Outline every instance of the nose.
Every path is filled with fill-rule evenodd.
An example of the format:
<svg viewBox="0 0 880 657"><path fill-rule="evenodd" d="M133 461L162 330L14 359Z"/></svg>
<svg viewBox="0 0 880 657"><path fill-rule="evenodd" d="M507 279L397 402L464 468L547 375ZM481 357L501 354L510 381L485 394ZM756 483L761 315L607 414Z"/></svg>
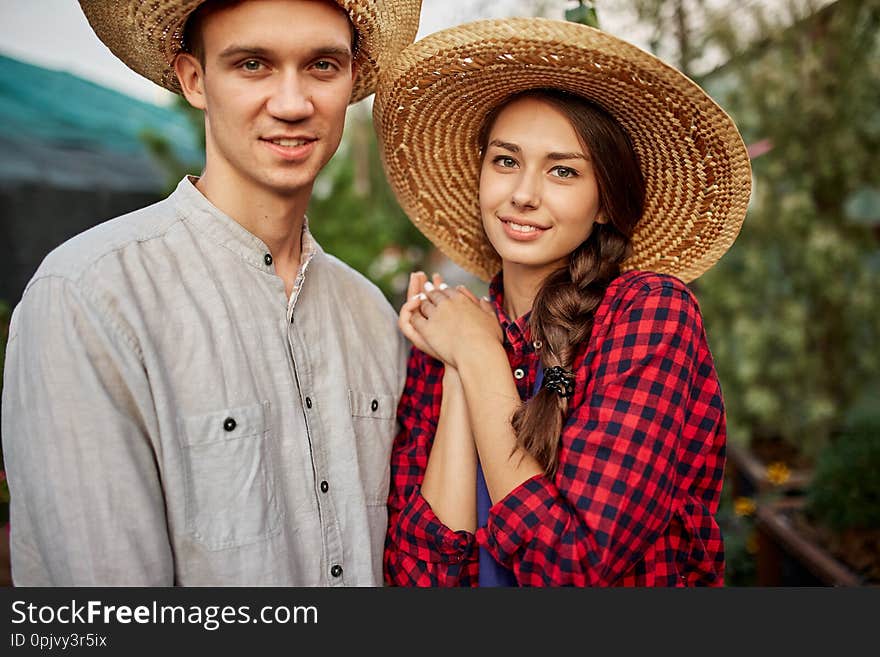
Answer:
<svg viewBox="0 0 880 657"><path fill-rule="evenodd" d="M511 200L513 206L519 209L537 209L540 205L540 188L541 184L539 175L522 170L521 174L517 177L515 186L512 193Z"/></svg>
<svg viewBox="0 0 880 657"><path fill-rule="evenodd" d="M293 122L300 121L309 117L314 113L314 106L309 89L296 71L292 71L279 76L266 105L267 111L275 118L287 122Z"/></svg>

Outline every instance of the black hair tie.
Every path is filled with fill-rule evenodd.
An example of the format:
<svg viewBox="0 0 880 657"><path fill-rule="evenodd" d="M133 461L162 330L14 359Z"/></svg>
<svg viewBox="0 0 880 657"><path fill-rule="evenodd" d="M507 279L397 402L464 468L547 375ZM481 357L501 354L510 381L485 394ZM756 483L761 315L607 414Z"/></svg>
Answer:
<svg viewBox="0 0 880 657"><path fill-rule="evenodd" d="M570 398L574 392L574 373L565 369L560 366L554 366L544 371L543 387L558 394L561 398Z"/></svg>

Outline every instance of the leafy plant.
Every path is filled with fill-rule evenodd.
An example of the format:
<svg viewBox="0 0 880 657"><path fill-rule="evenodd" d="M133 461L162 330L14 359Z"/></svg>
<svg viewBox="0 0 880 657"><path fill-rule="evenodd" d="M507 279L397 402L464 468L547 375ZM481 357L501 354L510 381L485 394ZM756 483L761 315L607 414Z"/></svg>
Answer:
<svg viewBox="0 0 880 657"><path fill-rule="evenodd" d="M820 523L836 531L851 529L880 529L880 414L862 413L854 417L840 434L836 435L817 459L813 483L807 495L807 511Z"/></svg>
<svg viewBox="0 0 880 657"><path fill-rule="evenodd" d="M369 112L362 104L350 109L343 143L337 153L316 180L308 213L311 232L326 251L336 256L372 280L396 308L403 301L410 272L423 267L431 246L401 210L384 175L376 138Z"/></svg>
<svg viewBox="0 0 880 657"><path fill-rule="evenodd" d="M866 382L880 378L880 272L877 259L880 206L857 220L850 213L851 199L866 189L880 189L880 169L873 164L880 149L880 41L880 9L877 4L841 0L813 14L788 16L782 25L763 16L754 22L766 28L760 41L703 82L735 119L748 144L765 144L764 153L753 160L753 200L739 237L718 265L695 283L724 392L731 436L738 440L782 439L815 459L861 395ZM730 42L731 53L742 44Z"/></svg>

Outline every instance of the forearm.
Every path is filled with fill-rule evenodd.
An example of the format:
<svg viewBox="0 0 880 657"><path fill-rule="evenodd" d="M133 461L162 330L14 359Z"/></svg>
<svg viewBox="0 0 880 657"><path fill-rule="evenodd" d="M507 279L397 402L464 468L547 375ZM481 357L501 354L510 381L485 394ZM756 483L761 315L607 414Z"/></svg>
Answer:
<svg viewBox="0 0 880 657"><path fill-rule="evenodd" d="M440 520L449 528L456 531L462 530L473 532L476 528L476 455L465 398L457 372L453 368L447 367L443 379L443 393L439 419L422 486L422 494Z"/></svg>
<svg viewBox="0 0 880 657"><path fill-rule="evenodd" d="M506 353L499 342L478 347L459 363L459 371L475 442L491 500L495 504L527 480L544 471L534 458L516 445L516 437L510 420L521 403L510 369Z"/></svg>

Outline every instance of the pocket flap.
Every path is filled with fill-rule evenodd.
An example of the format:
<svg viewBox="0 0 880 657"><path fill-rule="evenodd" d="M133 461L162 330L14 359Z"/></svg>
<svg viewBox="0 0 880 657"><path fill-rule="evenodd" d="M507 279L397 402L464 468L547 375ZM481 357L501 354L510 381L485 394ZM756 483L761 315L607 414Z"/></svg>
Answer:
<svg viewBox="0 0 880 657"><path fill-rule="evenodd" d="M182 419L183 430L182 437L185 446L194 446L261 435L265 432L268 413L269 401L264 401L256 404L223 410L196 416L190 416Z"/></svg>
<svg viewBox="0 0 880 657"><path fill-rule="evenodd" d="M396 400L394 395L357 391L349 389L349 396L350 406L352 416L373 418L380 419L394 419L396 416Z"/></svg>

